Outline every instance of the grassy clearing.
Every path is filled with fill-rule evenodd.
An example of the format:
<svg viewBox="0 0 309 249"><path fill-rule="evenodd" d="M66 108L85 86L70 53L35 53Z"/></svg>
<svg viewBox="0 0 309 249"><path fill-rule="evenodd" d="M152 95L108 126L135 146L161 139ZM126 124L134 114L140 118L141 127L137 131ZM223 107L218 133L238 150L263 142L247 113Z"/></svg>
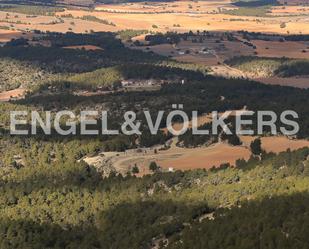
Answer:
<svg viewBox="0 0 309 249"><path fill-rule="evenodd" d="M240 7L237 9L225 10L224 13L227 14L238 16L247 16L264 17L269 16L268 13L270 13L270 5L266 6L252 7Z"/></svg>

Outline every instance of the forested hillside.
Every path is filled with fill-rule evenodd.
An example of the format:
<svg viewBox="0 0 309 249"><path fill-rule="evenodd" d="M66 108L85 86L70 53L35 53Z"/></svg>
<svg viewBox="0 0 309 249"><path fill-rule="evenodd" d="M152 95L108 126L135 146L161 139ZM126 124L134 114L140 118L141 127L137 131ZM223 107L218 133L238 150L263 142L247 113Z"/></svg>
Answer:
<svg viewBox="0 0 309 249"><path fill-rule="evenodd" d="M9 90L14 89L20 87L26 88L30 88L34 85L45 83L47 83L58 78L60 75L50 73L46 70L42 69L38 66L25 62L20 62L20 61L7 58L2 58L0 61L0 91Z"/></svg>
<svg viewBox="0 0 309 249"><path fill-rule="evenodd" d="M52 33L42 38L44 40L49 40L51 43L51 47L37 46L27 46L28 42L23 39L14 40L6 44L6 46L0 48L0 58L9 58L21 61L25 61L34 64L38 65L42 68L54 73L76 73L85 72L97 69L101 67L111 66L124 63L133 62L157 62L165 59L166 58L153 54L130 50L123 45L120 40L116 38L116 33L103 32L102 33L88 34L75 34L71 33L65 34ZM76 45L93 45L102 48L102 50L91 51L83 50L65 49L66 46L73 46Z"/></svg>
<svg viewBox="0 0 309 249"><path fill-rule="evenodd" d="M0 90L6 90L13 89L21 86L27 89L34 89L40 86L46 86L54 81L64 81L69 76L73 76L67 80L75 82L87 76L78 75L81 73L92 71L100 68L103 74L103 67L109 67L129 63L160 63L167 60L166 58L153 54L130 50L124 46L114 33L78 34L69 33L63 34L52 33L47 35L45 34L40 38L35 38L36 42L44 41L48 40L52 47L36 46L29 45L29 41L25 39L14 39L3 47L0 48L0 61L2 66L0 72ZM70 45L93 45L103 49L102 50L90 51L69 49L63 48ZM93 76L97 73L101 75L98 71L89 74L88 78L94 77L89 84L91 84L98 78ZM113 71L110 68L109 72Z"/></svg>
<svg viewBox="0 0 309 249"><path fill-rule="evenodd" d="M1 168L0 228L2 235L0 240L1 248L88 248L151 248L152 244L158 243L162 249L164 245L170 248L216 248L220 245L225 245L231 248L256 248L258 244L276 248L307 248L308 211L309 164L307 160L309 153L308 149L302 149L296 152L286 152L279 155L264 155L262 161L254 158L238 167L212 171L201 170L170 173L159 173L141 178L116 176L112 175L108 178L102 179L95 169L84 164L68 160L64 162L56 161L48 165L38 164L23 168ZM222 237L223 232L226 236Z"/></svg>
<svg viewBox="0 0 309 249"><path fill-rule="evenodd" d="M171 136L162 132L152 137L147 127L142 126L143 135L91 136L46 136L40 132L37 136L12 136L8 135L10 110L22 110L53 111L68 109L79 115L80 110L91 108L108 110L111 115L110 129L119 128L123 113L128 110L136 111L138 120L145 121L141 111L147 109L155 116L159 110L172 111L172 104L181 103L188 114L195 110L201 114L213 111L237 110L245 107L250 110L272 110L278 113L291 108L299 113L300 132L298 138L308 138L308 90L266 85L243 79L228 79L206 75L207 70L197 65L175 62L165 57L139 51L133 51L123 45L114 33L100 33L79 35L48 33L36 41L49 40L51 47L31 46L27 40L13 40L0 49L0 55L3 64L1 76L6 89L23 86L34 90L25 99L6 103L0 103L0 189L2 194L0 198L0 247L5 249L79 248L83 249L100 248L185 248L216 249L223 245L232 248L291 248L306 248L308 227L309 149L305 148L295 152L287 151L278 155L262 152L246 161L240 158L233 167L224 163L217 169L166 173L157 168L153 174L138 178L130 170L126 176L118 175L111 162L97 167L90 166L83 161L84 157L96 155L101 152L117 152L165 143ZM159 89L150 91L111 91L107 94L92 96L74 95L74 90L96 90L103 87L117 87L123 79L167 81ZM218 140L218 136L193 136L189 133L179 137L179 142L185 147L205 146ZM63 47L88 44L99 47L94 51L68 49ZM233 145L240 145L239 137L222 135L221 139ZM285 66L300 68L306 67L283 62ZM165 128L166 113L160 126ZM225 230L229 232L225 238L221 237ZM15 76L6 78L7 73ZM289 72L289 68L281 72Z"/></svg>
<svg viewBox="0 0 309 249"><path fill-rule="evenodd" d="M107 95L95 96L76 96L69 93L64 93L55 95L41 96L29 96L27 99L18 101L18 104L30 105L39 108L50 109L67 107L76 110L86 106L90 107L99 104L105 103L108 107L111 113L120 118L126 110L134 110L138 111L138 118L143 119L141 112L142 108L148 108L152 113L157 115L158 110L163 110L170 111L173 103L183 103L185 112L189 114L193 111L197 111L202 114L209 113L214 110L219 112L227 110L237 110L241 109L245 106L250 110L272 110L277 113L279 113L292 107L298 113L299 117L298 121L300 126L300 130L298 134L298 138L307 138L309 133L307 125L308 121L308 111L307 104L309 91L295 88L265 85L251 81L246 80L217 78L209 76L204 76L201 73L188 70L182 72L187 78L187 84L183 84L179 83L163 85L160 90L145 92L133 92L125 93L121 92ZM166 69L162 68L162 72L166 72ZM239 98L239 96L246 96L246 98ZM224 100L220 97L224 95ZM281 122L277 122L278 127Z"/></svg>
<svg viewBox="0 0 309 249"><path fill-rule="evenodd" d="M235 57L231 59L226 61L227 64L237 68L245 72L247 72L255 76L260 76L264 77L275 76L285 77L298 76L302 76L309 75L309 60L303 59L304 60L299 59L277 58L267 58L247 56L243 56L241 57Z"/></svg>

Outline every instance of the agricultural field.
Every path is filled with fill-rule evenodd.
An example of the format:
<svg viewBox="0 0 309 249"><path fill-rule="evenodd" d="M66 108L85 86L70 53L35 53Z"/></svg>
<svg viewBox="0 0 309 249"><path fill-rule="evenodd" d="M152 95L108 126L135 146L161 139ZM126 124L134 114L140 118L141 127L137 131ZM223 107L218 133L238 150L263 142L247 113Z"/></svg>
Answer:
<svg viewBox="0 0 309 249"><path fill-rule="evenodd" d="M287 78L277 77L268 77L264 78L256 78L257 81L265 84L276 85L288 86L301 88L308 89L309 87L309 78L307 77L291 77Z"/></svg>
<svg viewBox="0 0 309 249"><path fill-rule="evenodd" d="M292 36L265 36L254 33L250 35L240 32L223 33L215 32L204 32L178 34L172 33L161 34L155 35L151 34L141 35L132 38L131 42L126 45L131 48L166 56L180 62L197 64L203 66L208 67L213 75L231 78L240 77L253 79L266 84L279 84L304 88L308 88L309 84L307 81L308 72L306 69L308 60L309 44L307 40L293 40Z"/></svg>
<svg viewBox="0 0 309 249"><path fill-rule="evenodd" d="M137 176L142 176L151 173L148 168L148 166L151 162L155 162L166 171L201 169L209 169L213 167L218 167L225 163L235 166L237 160L248 160L252 154L250 150L250 144L258 137L254 136L240 136L241 144L236 146L221 141L208 146L203 146L195 148L186 148L178 146L178 138L176 137L166 143L168 146L168 150L161 146L156 146L149 148L143 148L139 150L129 150L125 152L113 153L103 153L91 158L85 158L85 160L95 166L105 160L112 161L116 170L124 173L130 170L134 165L138 167L140 172ZM292 139L283 136L269 137L260 137L262 149L267 153L279 153L289 150L294 151L309 146L309 141L304 139ZM196 128L208 123L212 120L210 115L198 116ZM180 130L183 127L184 123L174 123L172 127L176 130ZM192 129L192 121L191 120L188 125ZM163 129L165 133L168 130Z"/></svg>
<svg viewBox="0 0 309 249"><path fill-rule="evenodd" d="M98 5L93 9L87 9L62 8L60 9L47 7L40 9L35 6L32 8L21 8L14 6L8 6L4 5L0 11L0 24L8 29L28 31L29 30L35 30L61 32L66 32L71 31L75 32L106 31L117 31L127 29L132 29L139 30L143 29L161 32L171 31L184 32L191 30L228 31L246 30L251 32L284 33L299 34L308 28L307 12L298 6L293 9L294 15L289 16L289 21L286 23L284 14L276 16L276 13L284 9L277 7L273 7L266 16L247 15L237 14L231 11L242 7L235 6L228 0L221 0L208 2L196 2L184 1L164 3L160 2L156 3L131 3L111 5L111 4ZM294 6L284 7L288 10Z"/></svg>
<svg viewBox="0 0 309 249"><path fill-rule="evenodd" d="M309 141L305 140L292 140L287 138L287 137L278 136L276 137L262 137L261 139L262 147L265 151L270 152L277 153L288 150L289 149L293 151L304 147L307 147ZM241 136L240 138L244 145L248 147L250 146L250 143L257 137L251 136Z"/></svg>
<svg viewBox="0 0 309 249"><path fill-rule="evenodd" d="M230 165L234 165L238 159L243 159L247 160L251 157L250 147L250 143L256 138L252 137L241 138L244 144L241 146L233 146L223 143L217 143L208 147L194 148L180 148L172 145L170 149L166 151L160 151L155 153L149 149L146 153L140 152L126 154L118 153L117 156L113 155L111 159L115 168L121 172L126 172L135 165L138 166L142 175L149 173L148 166L153 160L165 170L168 171L170 167L173 170L209 169L213 167L218 167L225 163L229 163ZM278 153L283 152L289 149L292 151L309 146L309 141L305 140L291 140L285 137L266 137L261 139L262 143L262 147L267 153L271 152Z"/></svg>
<svg viewBox="0 0 309 249"><path fill-rule="evenodd" d="M11 41L13 39L19 38L27 36L24 32L24 35L23 33L19 31L15 31L9 30L0 29L0 37L1 37L0 41L1 43L5 43Z"/></svg>
<svg viewBox="0 0 309 249"><path fill-rule="evenodd" d="M152 148L151 150L146 149L146 152L131 152L117 153L117 155L105 155L104 153L99 156L104 159L109 158L113 163L113 167L118 171L124 173L130 171L135 164L138 167L141 174L139 176L151 173L148 168L149 164L153 161L160 165L164 171L168 171L170 167L171 171L178 170L207 169L214 167L218 167L224 163L229 163L234 166L237 159L244 159L248 160L250 157L250 150L244 147L234 147L223 143L221 144L215 144L211 146L202 148L183 148L177 147L173 143L170 149L160 151L159 148ZM91 158L84 159L89 162ZM159 151L154 154L155 149ZM223 151L225 155L222 155Z"/></svg>
<svg viewBox="0 0 309 249"><path fill-rule="evenodd" d="M309 177L309 8L302 0L286 3L273 0L257 0L165 1L134 2L123 0L64 0L0 1L0 249L67 249L71 248L86 249L257 249L308 249ZM184 126L189 129L177 135L170 130L180 131ZM253 132L246 135L235 133L249 129ZM271 110L271 115L259 115ZM231 114L223 120L226 111Z"/></svg>
<svg viewBox="0 0 309 249"><path fill-rule="evenodd" d="M115 4L99 4L95 6L95 10L99 11L108 12L133 13L167 13L165 12L174 13L192 13L196 12L199 13L203 12L210 13L218 13L221 8L237 8L232 5L230 0L216 0L214 1L208 1L210 2L202 1L191 2L189 1L184 1L166 2L168 3L160 2L133 3Z"/></svg>
<svg viewBox="0 0 309 249"><path fill-rule="evenodd" d="M307 6L280 6L276 7L272 7L271 10L271 15L276 16L287 16L304 15L309 15L309 7Z"/></svg>
<svg viewBox="0 0 309 249"><path fill-rule="evenodd" d="M308 54L305 53L309 51L309 45L308 41L306 42L299 42L287 41L283 42L273 41L269 41L253 40L252 42L257 48L256 50L258 57L275 57L280 58L284 57L298 59L308 59Z"/></svg>
<svg viewBox="0 0 309 249"><path fill-rule="evenodd" d="M95 11L90 14L99 19L105 19L117 25L113 28L120 30L129 28L132 29L144 29L161 32L172 31L184 32L190 30L202 30L206 29L212 31L217 30L224 31L231 30L229 31L246 30L256 32L286 33L289 32L295 34L301 33L308 24L306 17L291 17L285 28L281 28L281 24L285 20L281 17L245 17L219 13L215 14L193 13L155 13L151 14L145 13L130 13L130 4L128 7L128 13L106 12ZM88 14L86 11L78 10L65 10L64 15L71 15L75 17L81 17ZM143 23L139 21L143 19Z"/></svg>

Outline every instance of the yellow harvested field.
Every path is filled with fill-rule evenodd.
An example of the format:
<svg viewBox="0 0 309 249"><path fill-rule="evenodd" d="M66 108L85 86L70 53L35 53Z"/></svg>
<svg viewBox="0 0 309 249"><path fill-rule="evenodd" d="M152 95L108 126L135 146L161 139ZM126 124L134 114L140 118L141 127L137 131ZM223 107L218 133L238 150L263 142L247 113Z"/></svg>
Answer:
<svg viewBox="0 0 309 249"><path fill-rule="evenodd" d="M285 11L295 12L299 12L297 16L289 16L288 23L285 16L280 14L281 9L273 9L273 14L278 12L280 16L259 17L249 16L240 16L223 14L221 10L235 9L230 0L216 0L214 1L184 1L164 3L151 3L147 2L107 5L98 5L94 10L68 9L63 12L59 12L54 16L39 16L27 15L19 13L10 13L8 17L6 11L0 11L0 25L16 30L34 30L62 32L73 31L71 32L81 33L93 31L117 31L127 29L134 29L138 30L143 29L162 32L172 31L185 32L190 30L227 31L233 31L244 30L256 32L289 34L297 34L302 33L309 29L309 21L305 11L300 7L289 6ZM85 16L93 16L108 22L113 22L116 26L106 24L95 21L83 20L79 18ZM285 28L280 27L282 23L286 24Z"/></svg>
<svg viewBox="0 0 309 249"><path fill-rule="evenodd" d="M271 15L276 16L286 16L303 15L309 15L309 7L307 6L275 6L277 7L272 7L271 11Z"/></svg>
<svg viewBox="0 0 309 249"><path fill-rule="evenodd" d="M95 10L100 11L108 12L127 13L163 13L167 12L172 13L190 13L194 12L219 13L219 8L230 9L234 9L235 7L231 5L231 0L214 0L212 1L186 1L164 2L149 2L135 3L113 4L98 4L95 8Z"/></svg>
<svg viewBox="0 0 309 249"><path fill-rule="evenodd" d="M163 13L152 13L147 11L146 13L130 13L130 4L124 6L120 4L119 8L122 10L120 13L109 11L97 11L89 12L82 10L66 10L64 14L70 14L76 17L81 17L85 15L91 15L115 23L116 25L115 29L119 30L128 29L144 29L163 32L170 31L178 31L180 32L192 30L225 31L232 31L245 30L257 32L282 33L286 34L288 32L298 34L305 30L309 30L309 20L305 17L290 17L289 22L286 24L287 28L280 28L281 23L285 21L284 17L242 17L224 14L215 13L207 13L206 9L203 11L179 12ZM129 11L123 11L125 7ZM155 24L159 28L153 28ZM137 5L143 5L143 3L138 3ZM191 2L187 2L188 5L193 3Z"/></svg>
<svg viewBox="0 0 309 249"><path fill-rule="evenodd" d="M118 30L116 27L109 25L97 22L79 19L73 18L62 18L63 12L56 16L31 16L19 13L11 13L7 20L6 17L7 12L0 11L0 26L5 26L16 31L30 31L35 30L55 32L60 32L64 33L68 32L83 33L93 31L97 32L100 31L114 31ZM84 15L91 15L91 12L86 11ZM7 30L4 31L7 32Z"/></svg>

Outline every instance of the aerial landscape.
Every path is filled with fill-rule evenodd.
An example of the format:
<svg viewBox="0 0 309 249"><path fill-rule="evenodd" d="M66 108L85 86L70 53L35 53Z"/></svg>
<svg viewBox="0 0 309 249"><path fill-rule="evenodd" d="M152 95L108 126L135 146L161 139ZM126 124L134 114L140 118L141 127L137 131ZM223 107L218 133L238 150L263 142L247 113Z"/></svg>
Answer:
<svg viewBox="0 0 309 249"><path fill-rule="evenodd" d="M0 0L0 249L164 249L309 249L309 0L213 0L193 1L149 0Z"/></svg>

